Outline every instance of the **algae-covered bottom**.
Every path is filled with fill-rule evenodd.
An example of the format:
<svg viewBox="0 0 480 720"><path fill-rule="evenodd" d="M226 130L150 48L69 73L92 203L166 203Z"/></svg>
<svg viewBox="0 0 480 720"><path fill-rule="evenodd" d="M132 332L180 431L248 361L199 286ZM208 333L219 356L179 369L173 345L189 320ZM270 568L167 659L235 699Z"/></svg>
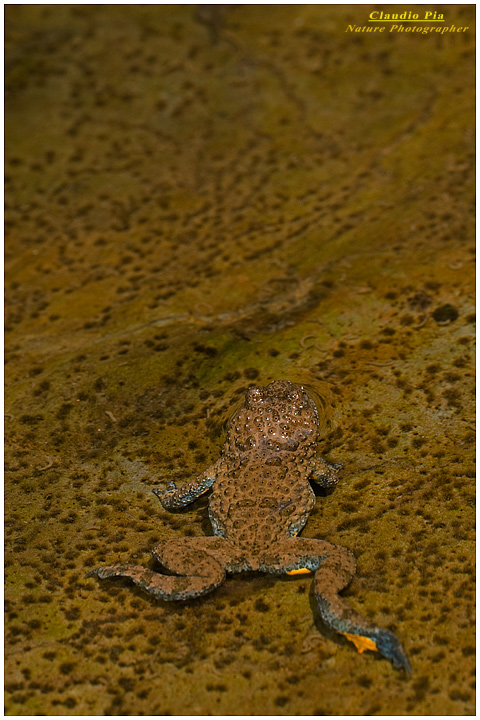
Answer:
<svg viewBox="0 0 480 720"><path fill-rule="evenodd" d="M13 5L6 7L6 680L7 715L350 715L469 715L474 713L474 461L473 389L474 5L444 6L448 21L472 31L445 35L346 33L348 23L365 24L366 6L286 5L269 6ZM413 666L410 679L373 652L357 653L351 643L326 629L318 615L309 576L234 575L206 597L184 603L156 601L126 580L100 582L85 575L92 567L126 561L155 569L150 549L169 540L210 536L206 496L177 514L163 510L151 489L189 482L219 458L227 424L250 385L265 386L273 380L289 380L312 390L322 421L321 457L344 466L336 489L319 496L301 536L343 546L354 553L359 569L342 598L370 621L400 636Z"/></svg>

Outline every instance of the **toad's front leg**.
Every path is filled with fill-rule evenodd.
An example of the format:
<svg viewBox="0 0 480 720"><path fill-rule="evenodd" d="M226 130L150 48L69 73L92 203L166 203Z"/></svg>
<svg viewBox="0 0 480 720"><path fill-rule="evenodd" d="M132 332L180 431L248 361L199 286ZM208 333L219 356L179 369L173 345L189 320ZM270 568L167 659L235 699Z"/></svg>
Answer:
<svg viewBox="0 0 480 720"><path fill-rule="evenodd" d="M344 464L331 464L324 460L324 459L317 455L312 460L309 473L309 478L319 485L321 487L327 489L334 487L338 482L338 474Z"/></svg>
<svg viewBox="0 0 480 720"><path fill-rule="evenodd" d="M221 459L220 459L206 470L198 477L179 488L177 488L174 482L169 482L166 489L154 489L153 491L157 496L165 509L170 510L180 509L193 502L199 497L212 487L221 465Z"/></svg>

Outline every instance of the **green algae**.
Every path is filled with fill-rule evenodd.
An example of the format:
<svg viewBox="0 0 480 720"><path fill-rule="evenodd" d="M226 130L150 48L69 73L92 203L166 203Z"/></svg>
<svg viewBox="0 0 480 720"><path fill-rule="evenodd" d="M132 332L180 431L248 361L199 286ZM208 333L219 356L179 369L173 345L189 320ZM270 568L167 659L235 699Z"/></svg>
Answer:
<svg viewBox="0 0 480 720"><path fill-rule="evenodd" d="M368 6L228 6L218 12L203 6L8 6L6 10L6 408L7 412L6 537L6 671L7 715L188 714L473 714L474 623L473 326L473 7L445 6L449 22L471 26L471 33L433 37L398 35L359 37L344 32L348 23L366 16ZM153 545L170 537L210 533L204 497L185 513L166 513L150 489L171 480L181 483L202 471L219 456L225 423L251 383L265 384L277 377L304 383L316 392L326 417L322 454L345 467L337 490L319 499L303 534L349 546L357 557L358 573L344 595L359 612L398 633L413 663L409 680L371 652L358 656L351 644L322 628L307 578L234 576L208 598L184 604L160 604L124 581L100 584L84 573L106 561L131 559L147 565Z"/></svg>

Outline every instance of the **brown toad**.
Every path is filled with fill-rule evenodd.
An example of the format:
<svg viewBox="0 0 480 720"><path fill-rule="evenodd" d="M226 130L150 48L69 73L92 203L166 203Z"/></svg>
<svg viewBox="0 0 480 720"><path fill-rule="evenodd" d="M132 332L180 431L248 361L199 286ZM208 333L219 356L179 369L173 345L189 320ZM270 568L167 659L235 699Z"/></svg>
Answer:
<svg viewBox="0 0 480 720"><path fill-rule="evenodd" d="M288 381L275 381L264 387L251 386L246 393L245 403L233 417L221 457L201 475L180 489L170 482L165 490L154 490L165 509L172 510L186 506L210 488L209 514L214 534L208 537L184 537L171 540L154 548L153 556L174 575L165 575L135 564L114 564L91 571L101 579L117 576L129 577L144 590L162 600L188 600L210 592L224 581L227 573L254 571L278 574L314 573L314 589L321 617L327 626L346 636L361 652L366 649L377 650L391 661L395 667L410 670L409 660L395 634L372 625L354 612L337 594L350 583L356 568L354 556L350 550L319 539L298 537L316 501L309 479L326 489L336 485L339 466L328 464L316 454L319 422L316 407L304 388Z"/></svg>

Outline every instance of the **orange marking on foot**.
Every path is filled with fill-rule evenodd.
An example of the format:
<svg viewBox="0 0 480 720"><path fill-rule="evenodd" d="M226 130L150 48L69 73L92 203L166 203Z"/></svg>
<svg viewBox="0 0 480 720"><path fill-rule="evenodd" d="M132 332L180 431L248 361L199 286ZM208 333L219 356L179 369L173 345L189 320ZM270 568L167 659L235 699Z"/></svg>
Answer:
<svg viewBox="0 0 480 720"><path fill-rule="evenodd" d="M358 652L362 653L367 650L377 651L377 647L374 641L367 637L345 633L343 633L345 637L355 645Z"/></svg>
<svg viewBox="0 0 480 720"><path fill-rule="evenodd" d="M289 575L306 574L310 574L312 571L310 569L306 568L302 568L300 569L296 569L291 571L287 571L286 575L287 574Z"/></svg>

